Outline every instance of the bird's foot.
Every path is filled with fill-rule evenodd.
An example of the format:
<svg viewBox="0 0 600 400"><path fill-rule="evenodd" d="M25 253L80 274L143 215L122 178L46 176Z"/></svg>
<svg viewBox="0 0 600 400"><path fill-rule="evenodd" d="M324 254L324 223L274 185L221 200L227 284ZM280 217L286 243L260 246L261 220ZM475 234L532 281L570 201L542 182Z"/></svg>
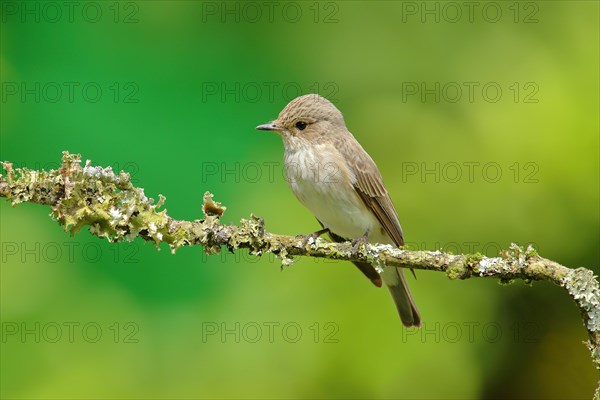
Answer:
<svg viewBox="0 0 600 400"><path fill-rule="evenodd" d="M352 248L353 252L357 252L360 248L361 245L367 246L366 245L368 242L368 232L364 232L366 233L362 236L356 239L352 240Z"/></svg>
<svg viewBox="0 0 600 400"><path fill-rule="evenodd" d="M328 228L324 228L324 229L317 231L305 236L302 243L302 247L306 247L306 246L312 238L313 242L315 240L322 235L326 233L330 233Z"/></svg>

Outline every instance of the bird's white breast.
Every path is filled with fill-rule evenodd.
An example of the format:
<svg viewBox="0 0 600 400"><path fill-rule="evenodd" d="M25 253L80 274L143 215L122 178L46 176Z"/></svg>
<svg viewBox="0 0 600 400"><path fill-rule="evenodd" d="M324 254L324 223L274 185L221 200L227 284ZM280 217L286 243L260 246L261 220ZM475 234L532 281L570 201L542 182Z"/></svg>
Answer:
<svg viewBox="0 0 600 400"><path fill-rule="evenodd" d="M352 171L334 146L327 144L319 144L310 146L303 146L292 151L286 149L285 160L286 174L289 186L303 205L308 208L323 225L339 236L349 239L359 238L367 232L372 233L379 233L380 225L373 213L367 208L356 192L353 185L356 179Z"/></svg>

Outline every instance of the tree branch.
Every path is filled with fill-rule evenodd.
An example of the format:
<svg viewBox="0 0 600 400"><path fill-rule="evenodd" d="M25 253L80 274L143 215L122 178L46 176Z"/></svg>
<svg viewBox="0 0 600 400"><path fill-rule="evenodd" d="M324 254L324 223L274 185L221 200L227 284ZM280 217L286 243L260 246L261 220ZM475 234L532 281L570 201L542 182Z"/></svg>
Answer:
<svg viewBox="0 0 600 400"><path fill-rule="evenodd" d="M212 199L213 195L207 192L204 196L203 219L191 221L175 220L167 214L166 209L158 211L166 199L160 194L158 203L144 194L144 190L133 186L127 173L115 174L111 168L92 167L89 159L82 168L80 155L63 152L62 165L58 170L40 171L19 168L15 170L10 162L1 163L6 174L0 175L0 197L5 197L14 204L28 202L51 206L51 217L73 235L87 225L92 234L112 242L133 240L138 237L156 244L167 243L173 253L182 246L201 245L208 254L218 253L224 245L231 251L244 248L256 256L271 252L281 258L283 266L291 265L294 255L373 263L380 271L385 265L443 272L451 279L464 279L478 277L493 277L505 281L520 279L527 281L544 280L563 288L575 301L580 311L589 336L587 344L596 367L600 369L600 288L591 270L584 268L571 269L539 256L530 245L526 250L514 244L497 257L485 257L480 254L468 255L456 255L433 251L411 251L386 245L361 245L357 250L349 243L332 243L319 238L304 243L304 237L279 235L265 231L263 219L253 215L248 219L242 219L239 226L222 224L220 218L226 208Z"/></svg>

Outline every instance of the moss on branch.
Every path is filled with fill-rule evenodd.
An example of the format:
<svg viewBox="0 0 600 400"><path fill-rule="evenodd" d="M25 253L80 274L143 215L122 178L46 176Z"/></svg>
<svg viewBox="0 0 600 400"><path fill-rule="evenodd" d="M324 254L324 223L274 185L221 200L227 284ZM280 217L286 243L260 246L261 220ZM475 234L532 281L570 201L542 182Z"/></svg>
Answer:
<svg viewBox="0 0 600 400"><path fill-rule="evenodd" d="M350 243L332 243L319 238L305 241L303 236L293 237L266 232L263 219L252 215L247 219L241 219L239 226L223 224L220 219L226 208L213 200L213 195L207 192L204 196L202 218L192 221L176 220L169 216L166 209L160 210L166 200L161 194L157 202L145 195L144 190L133 186L127 173L116 173L109 167L92 166L89 160L82 167L80 155L63 152L62 165L58 170L39 171L22 168L13 169L11 162L2 162L5 173L0 176L0 197L6 197L13 205L28 202L50 206L52 210L50 215L67 231L73 235L87 225L92 234L112 242L131 241L138 237L156 244L166 243L173 253L182 246L201 245L206 253L213 254L220 252L223 246L232 251L243 248L255 255L273 253L281 259L284 266L292 264L294 255L373 263L379 267L393 266L443 272L451 279L464 279L476 277L492 277L508 282L519 278L526 281L545 280L565 289L578 305L589 336L588 346L595 364L600 369L600 288L592 271L585 268L571 269L539 256L532 247L522 248L513 244L497 257L485 257L480 254L468 255L456 255L435 251L413 251L395 248L389 245L368 245L357 248Z"/></svg>

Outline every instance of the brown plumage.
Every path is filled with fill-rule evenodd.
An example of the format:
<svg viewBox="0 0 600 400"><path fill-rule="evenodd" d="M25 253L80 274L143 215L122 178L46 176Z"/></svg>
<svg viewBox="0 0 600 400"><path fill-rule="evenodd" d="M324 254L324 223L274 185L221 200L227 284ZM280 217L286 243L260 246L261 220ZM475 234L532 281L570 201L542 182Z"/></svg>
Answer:
<svg viewBox="0 0 600 400"><path fill-rule="evenodd" d="M290 188L298 198L317 218L324 228L329 229L332 240L358 239L366 235L370 241L404 246L404 237L397 213L385 187L380 173L375 163L346 127L342 114L331 102L316 94L310 94L293 99L280 113L277 119L267 124L257 126L259 130L275 131L281 135L285 149L284 159ZM421 319L401 269L387 266L380 272L367 263L354 263L376 286L381 286L381 279L386 284L394 300L404 326L420 326Z"/></svg>

